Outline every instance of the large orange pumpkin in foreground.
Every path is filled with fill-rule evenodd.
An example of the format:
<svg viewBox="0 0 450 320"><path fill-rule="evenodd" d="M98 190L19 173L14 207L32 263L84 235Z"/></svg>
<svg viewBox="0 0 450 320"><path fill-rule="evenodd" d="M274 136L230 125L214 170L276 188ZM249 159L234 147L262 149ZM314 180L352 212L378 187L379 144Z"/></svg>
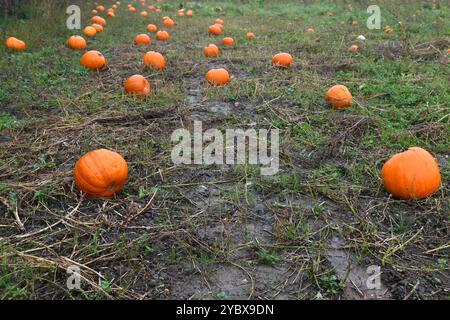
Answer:
<svg viewBox="0 0 450 320"><path fill-rule="evenodd" d="M203 48L204 55L207 57L217 57L219 54L219 48L214 44L209 44L208 46Z"/></svg>
<svg viewBox="0 0 450 320"><path fill-rule="evenodd" d="M435 158L430 153L423 149L418 147L412 147L405 151L394 155L383 165L381 175L385 189L395 197L406 200L411 199L422 199L436 192L440 185L441 181L439 168Z"/></svg>
<svg viewBox="0 0 450 320"><path fill-rule="evenodd" d="M341 85L335 85L328 90L326 94L325 99L331 106L331 107L335 109L339 109L347 107L351 105L352 103L352 96L349 90L345 86Z"/></svg>
<svg viewBox="0 0 450 320"><path fill-rule="evenodd" d="M16 51L21 51L25 50L26 46L25 42L14 37L8 37L6 41L6 47L9 49Z"/></svg>
<svg viewBox="0 0 450 320"><path fill-rule="evenodd" d="M123 157L117 153L106 149L99 149L90 152L81 157L76 163L74 170L74 177L75 183L78 189L86 194L90 197L110 197L121 190L127 177L127 164Z"/></svg>
<svg viewBox="0 0 450 320"><path fill-rule="evenodd" d="M106 64L106 59L100 52L93 50L87 52L82 56L80 60L80 64L85 67L92 70L97 70L103 68Z"/></svg>
<svg viewBox="0 0 450 320"><path fill-rule="evenodd" d="M162 54L158 52L152 51L148 51L144 56L143 60L146 67L151 67L157 70L162 70L165 66L165 60Z"/></svg>
<svg viewBox="0 0 450 320"><path fill-rule="evenodd" d="M279 53L272 57L272 64L279 67L283 67L285 68L289 67L292 62L293 59L291 55L287 53Z"/></svg>
<svg viewBox="0 0 450 320"><path fill-rule="evenodd" d="M83 50L87 45L86 41L83 37L79 36L71 36L68 41L68 47L75 50Z"/></svg>
<svg viewBox="0 0 450 320"><path fill-rule="evenodd" d="M148 95L149 94L151 90L149 82L141 75L133 75L126 80L125 83L124 88L125 86L125 91L129 94L135 95L140 97L144 97Z"/></svg>
<svg viewBox="0 0 450 320"><path fill-rule="evenodd" d="M147 45L151 44L151 40L149 36L146 34L138 34L134 39L135 44L138 45Z"/></svg>
<svg viewBox="0 0 450 320"><path fill-rule="evenodd" d="M159 41L168 41L169 37L169 33L165 31L161 31L161 30L156 33L156 39Z"/></svg>
<svg viewBox="0 0 450 320"><path fill-rule="evenodd" d="M223 68L220 68L216 69L212 69L207 72L205 76L205 79L212 85L220 86L224 85L229 82L230 78L228 71Z"/></svg>

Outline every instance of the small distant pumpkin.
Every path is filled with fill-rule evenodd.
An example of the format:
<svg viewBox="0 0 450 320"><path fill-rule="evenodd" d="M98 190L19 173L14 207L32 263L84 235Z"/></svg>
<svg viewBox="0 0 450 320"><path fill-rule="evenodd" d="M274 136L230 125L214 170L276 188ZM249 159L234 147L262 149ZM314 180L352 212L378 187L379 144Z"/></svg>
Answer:
<svg viewBox="0 0 450 320"><path fill-rule="evenodd" d="M209 44L208 46L203 48L203 50L205 57L217 57L219 54L219 48L214 44Z"/></svg>
<svg viewBox="0 0 450 320"><path fill-rule="evenodd" d="M14 37L10 37L6 39L6 46L7 48L18 52L23 51L25 50L26 46L25 42L21 40Z"/></svg>
<svg viewBox="0 0 450 320"><path fill-rule="evenodd" d="M91 70L97 70L103 68L106 64L106 59L100 52L93 50L87 52L81 57L80 62L81 65Z"/></svg>
<svg viewBox="0 0 450 320"><path fill-rule="evenodd" d="M91 10L91 14L96 14L94 15L98 14L98 11L96 9L92 9L94 10Z"/></svg>
<svg viewBox="0 0 450 320"><path fill-rule="evenodd" d="M222 29L217 25L210 25L208 29L208 33L211 35L220 35L222 33Z"/></svg>
<svg viewBox="0 0 450 320"><path fill-rule="evenodd" d="M386 34L390 34L393 33L394 29L390 26L386 26L385 28L385 32Z"/></svg>
<svg viewBox="0 0 450 320"><path fill-rule="evenodd" d="M357 45L351 45L347 50L352 53L357 53L359 50L359 46Z"/></svg>
<svg viewBox="0 0 450 320"><path fill-rule="evenodd" d="M111 197L122 189L127 178L128 169L127 164L124 158L116 152L104 149L98 149L88 153L83 156L76 162L73 173L76 187L81 191L87 194L88 197Z"/></svg>
<svg viewBox="0 0 450 320"><path fill-rule="evenodd" d="M156 9L155 8L153 5L149 5L148 8L151 12L152 11Z"/></svg>
<svg viewBox="0 0 450 320"><path fill-rule="evenodd" d="M102 25L95 23L91 25L93 26L91 27L94 27L95 28L97 33L102 32L104 30Z"/></svg>
<svg viewBox="0 0 450 320"><path fill-rule="evenodd" d="M142 11L140 14L141 17L147 17L148 15L149 14L145 11Z"/></svg>
<svg viewBox="0 0 450 320"><path fill-rule="evenodd" d="M224 21L222 19L218 18L215 20L215 24L218 24L223 25L224 23Z"/></svg>
<svg viewBox="0 0 450 320"><path fill-rule="evenodd" d="M339 109L347 107L351 105L352 103L352 96L348 88L343 85L335 85L328 90L326 94L325 99L330 106L335 109Z"/></svg>
<svg viewBox="0 0 450 320"><path fill-rule="evenodd" d="M160 7L159 9L158 7L156 10L157 13L160 13L161 11Z"/></svg>
<svg viewBox="0 0 450 320"><path fill-rule="evenodd" d="M158 29L156 25L152 24L148 24L147 27L147 31L152 32L156 32Z"/></svg>
<svg viewBox="0 0 450 320"><path fill-rule="evenodd" d="M106 20L99 16L95 16L91 18L91 22L94 23L95 23L99 24L103 26L106 26L107 23Z"/></svg>
<svg viewBox="0 0 450 320"><path fill-rule="evenodd" d="M126 92L131 95L135 95L140 97L144 97L148 95L150 93L151 89L149 82L141 75L133 75L126 80L124 86Z"/></svg>
<svg viewBox="0 0 450 320"><path fill-rule="evenodd" d="M225 46L232 46L234 43L234 39L230 37L226 37L222 39L222 44Z"/></svg>
<svg viewBox="0 0 450 320"><path fill-rule="evenodd" d="M112 11L108 12L107 11L107 16L108 18L112 18L115 17L115 13Z"/></svg>
<svg viewBox="0 0 450 320"><path fill-rule="evenodd" d="M330 17L334 15L333 14L331 11L329 11L325 14Z"/></svg>
<svg viewBox="0 0 450 320"><path fill-rule="evenodd" d="M394 197L406 200L413 199L421 199L429 196L437 191L441 183L439 168L435 158L427 151L418 147L412 147L405 151L394 155L382 166L381 176L384 186L387 192L391 193Z"/></svg>
<svg viewBox="0 0 450 320"><path fill-rule="evenodd" d="M223 68L220 68L216 69L212 69L207 72L205 76L205 78L211 85L218 86L222 86L228 83L230 79L230 78L229 74L227 70Z"/></svg>
<svg viewBox="0 0 450 320"><path fill-rule="evenodd" d="M289 67L293 60L292 56L290 54L286 53L282 52L284 53L279 53L273 56L272 60L272 64L279 67L283 67L285 68Z"/></svg>
<svg viewBox="0 0 450 320"><path fill-rule="evenodd" d="M157 70L162 70L165 66L166 62L164 57L161 53L153 51L148 51L150 52L145 53L143 60L146 67L150 67Z"/></svg>
<svg viewBox="0 0 450 320"><path fill-rule="evenodd" d="M306 32L309 33L315 33L315 29L311 27L307 29Z"/></svg>
<svg viewBox="0 0 450 320"><path fill-rule="evenodd" d="M146 34L138 34L134 39L134 43L137 45L147 45L151 44L151 38Z"/></svg>
<svg viewBox="0 0 450 320"><path fill-rule="evenodd" d="M191 10L187 10L186 13L187 18L188 17L192 17L193 15L193 11Z"/></svg>
<svg viewBox="0 0 450 320"><path fill-rule="evenodd" d="M83 37L74 35L76 36L71 36L68 40L68 47L75 50L81 50L85 49L87 45L86 41Z"/></svg>
<svg viewBox="0 0 450 320"><path fill-rule="evenodd" d="M95 36L97 32L95 28L92 26L88 26L83 29L83 34L87 36L88 37L93 37Z"/></svg>
<svg viewBox="0 0 450 320"><path fill-rule="evenodd" d="M156 33L156 39L159 41L168 41L169 39L169 33L166 31L161 31L161 30Z"/></svg>
<svg viewBox="0 0 450 320"><path fill-rule="evenodd" d="M128 11L132 13L136 12L136 8L135 8L132 6L131 5L128 9Z"/></svg>
<svg viewBox="0 0 450 320"><path fill-rule="evenodd" d="M95 8L99 11L104 11L104 9L105 11L104 6L100 5Z"/></svg>
<svg viewBox="0 0 450 320"><path fill-rule="evenodd" d="M165 20L164 18L163 24L164 26L168 27L172 27L176 24L175 23L171 18L166 18Z"/></svg>
<svg viewBox="0 0 450 320"><path fill-rule="evenodd" d="M180 17L184 16L184 14L183 10L178 10L177 15Z"/></svg>
<svg viewBox="0 0 450 320"><path fill-rule="evenodd" d="M254 39L255 37L254 33L253 32L249 32L246 34L246 38L249 39Z"/></svg>

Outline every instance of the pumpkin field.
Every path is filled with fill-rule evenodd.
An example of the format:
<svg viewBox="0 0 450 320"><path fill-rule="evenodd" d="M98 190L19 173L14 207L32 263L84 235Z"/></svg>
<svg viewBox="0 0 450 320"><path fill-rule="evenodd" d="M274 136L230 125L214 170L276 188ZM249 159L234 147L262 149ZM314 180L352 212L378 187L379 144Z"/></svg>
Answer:
<svg viewBox="0 0 450 320"><path fill-rule="evenodd" d="M0 113L0 299L250 299L254 300L353 299L450 299L450 22L449 1L358 1L184 0L6 1L0 3ZM279 171L272 175L262 175L258 164L177 164L172 160L173 134L177 129L193 130L194 122L202 123L202 130L263 129L279 131ZM379 8L380 27L368 28L376 11L367 10L370 4ZM80 28L68 28L68 22L77 20L75 7L80 9ZM81 281L78 287L69 286L75 272Z"/></svg>

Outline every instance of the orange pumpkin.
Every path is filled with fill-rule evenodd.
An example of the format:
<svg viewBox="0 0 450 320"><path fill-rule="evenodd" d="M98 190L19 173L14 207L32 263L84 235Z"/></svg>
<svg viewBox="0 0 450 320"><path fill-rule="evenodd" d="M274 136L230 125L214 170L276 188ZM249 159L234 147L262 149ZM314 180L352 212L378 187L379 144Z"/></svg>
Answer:
<svg viewBox="0 0 450 320"><path fill-rule="evenodd" d="M219 54L219 49L216 45L212 44L207 45L209 46L203 48L204 55L207 57L217 57Z"/></svg>
<svg viewBox="0 0 450 320"><path fill-rule="evenodd" d="M128 94L135 95L140 97L144 97L149 94L151 90L149 82L141 75L133 75L126 80L125 83L124 88L125 86L125 90Z"/></svg>
<svg viewBox="0 0 450 320"><path fill-rule="evenodd" d="M330 17L331 16L333 16L333 13L330 11L328 11L326 15Z"/></svg>
<svg viewBox="0 0 450 320"><path fill-rule="evenodd" d="M422 199L436 192L441 184L439 168L435 158L430 153L423 149L418 147L412 147L405 151L394 155L382 166L381 176L385 189L395 197L406 200L411 199Z"/></svg>
<svg viewBox="0 0 450 320"><path fill-rule="evenodd" d="M25 50L26 46L25 42L14 37L10 37L6 39L6 47L9 49L20 52Z"/></svg>
<svg viewBox="0 0 450 320"><path fill-rule="evenodd" d="M131 6L128 8L129 12L133 12L132 13L136 12L136 8L135 8Z"/></svg>
<svg viewBox="0 0 450 320"><path fill-rule="evenodd" d="M158 13L162 12L161 11L160 7L159 9L158 7L155 11Z"/></svg>
<svg viewBox="0 0 450 320"><path fill-rule="evenodd" d="M222 39L222 44L225 46L232 46L234 43L234 39L230 37L226 37Z"/></svg>
<svg viewBox="0 0 450 320"><path fill-rule="evenodd" d="M151 40L149 36L146 34L138 34L134 39L135 44L138 45L147 45L151 44Z"/></svg>
<svg viewBox="0 0 450 320"><path fill-rule="evenodd" d="M156 33L156 39L159 41L168 41L169 39L169 33L166 31L161 31L161 30Z"/></svg>
<svg viewBox="0 0 450 320"><path fill-rule="evenodd" d="M80 64L85 67L92 70L97 70L103 68L106 64L106 59L100 52L93 50L87 52L82 56L80 60Z"/></svg>
<svg viewBox="0 0 450 320"><path fill-rule="evenodd" d="M347 107L351 105L352 103L352 96L349 90L343 85L335 85L328 90L326 94L325 99L331 107L335 109L339 109Z"/></svg>
<svg viewBox="0 0 450 320"><path fill-rule="evenodd" d="M186 13L187 18L188 17L192 17L193 15L193 11L191 10L187 10Z"/></svg>
<svg viewBox="0 0 450 320"><path fill-rule="evenodd" d="M103 29L102 25L94 23L95 24L91 24L93 25L91 26L95 28L97 33L102 32L103 30Z"/></svg>
<svg viewBox="0 0 450 320"><path fill-rule="evenodd" d="M314 33L315 31L315 29L311 27L307 29L306 32L309 33Z"/></svg>
<svg viewBox="0 0 450 320"><path fill-rule="evenodd" d="M98 11L94 9L91 11L91 14L96 14L94 15L98 14Z"/></svg>
<svg viewBox="0 0 450 320"><path fill-rule="evenodd" d="M156 9L155 8L153 5L149 5L148 8L151 12L152 11Z"/></svg>
<svg viewBox="0 0 450 320"><path fill-rule="evenodd" d="M107 24L106 21L106 20L99 16L95 16L91 18L91 22L94 23L101 24L99 25L105 26Z"/></svg>
<svg viewBox="0 0 450 320"><path fill-rule="evenodd" d="M104 11L104 6L100 5L95 8L99 11Z"/></svg>
<svg viewBox="0 0 450 320"><path fill-rule="evenodd" d="M107 17L111 18L115 17L115 13L112 11L107 13Z"/></svg>
<svg viewBox="0 0 450 320"><path fill-rule="evenodd" d="M166 18L165 20L164 18L163 24L164 26L168 27L172 27L176 24L175 23L171 18Z"/></svg>
<svg viewBox="0 0 450 320"><path fill-rule="evenodd" d="M254 39L255 37L254 33L253 32L249 32L246 34L246 38L249 39Z"/></svg>
<svg viewBox="0 0 450 320"><path fill-rule="evenodd" d="M83 34L89 37L93 37L95 36L97 32L95 28L92 26L88 26L83 29Z"/></svg>
<svg viewBox="0 0 450 320"><path fill-rule="evenodd" d="M75 184L79 190L85 193L90 197L110 197L120 191L125 183L128 171L127 164L123 157L117 153L106 149L97 149L86 154L77 161L74 168L74 176Z"/></svg>
<svg viewBox="0 0 450 320"><path fill-rule="evenodd" d="M230 78L228 71L223 68L220 68L216 69L212 69L207 72L205 76L205 79L212 85L218 86L222 86L229 82Z"/></svg>
<svg viewBox="0 0 450 320"><path fill-rule="evenodd" d="M386 26L385 28L385 32L386 34L390 34L393 33L394 29L390 26Z"/></svg>
<svg viewBox="0 0 450 320"><path fill-rule="evenodd" d="M165 66L166 63L164 58L162 54L158 52L152 51L148 51L144 56L143 60L146 67L150 67L155 69L158 70L162 70Z"/></svg>
<svg viewBox="0 0 450 320"><path fill-rule="evenodd" d="M152 32L156 32L158 30L157 26L153 24L149 24L148 26L147 24L147 31Z"/></svg>
<svg viewBox="0 0 450 320"><path fill-rule="evenodd" d="M83 50L87 45L86 41L83 37L79 36L71 36L68 40L68 47L75 50Z"/></svg>
<svg viewBox="0 0 450 320"><path fill-rule="evenodd" d="M289 67L293 60L292 56L290 54L286 53L279 53L275 55L274 55L272 59L272 64L279 67L283 67L285 68Z"/></svg>
<svg viewBox="0 0 450 320"><path fill-rule="evenodd" d="M220 35L222 33L222 29L217 25L210 25L208 29L208 33L211 35Z"/></svg>
<svg viewBox="0 0 450 320"><path fill-rule="evenodd" d="M358 52L359 48L359 46L357 45L351 45L347 50L352 53L354 53Z"/></svg>
<svg viewBox="0 0 450 320"><path fill-rule="evenodd" d="M149 14L145 11L142 11L140 14L141 17L147 17L148 15Z"/></svg>
<svg viewBox="0 0 450 320"><path fill-rule="evenodd" d="M222 19L218 18L215 20L215 24L219 24L223 26L224 22Z"/></svg>
<svg viewBox="0 0 450 320"><path fill-rule="evenodd" d="M184 12L181 10L180 9L177 13L178 16L180 17L184 16Z"/></svg>

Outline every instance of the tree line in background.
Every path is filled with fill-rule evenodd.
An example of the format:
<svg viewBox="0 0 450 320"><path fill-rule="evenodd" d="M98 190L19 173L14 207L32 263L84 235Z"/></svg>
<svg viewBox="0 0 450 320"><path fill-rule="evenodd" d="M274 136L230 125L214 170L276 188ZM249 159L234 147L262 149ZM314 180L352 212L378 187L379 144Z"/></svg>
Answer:
<svg viewBox="0 0 450 320"><path fill-rule="evenodd" d="M69 5L69 1L65 0L0 0L0 14L5 18L9 17L22 19L26 19L34 17L51 17L54 10ZM70 5L71 4L75 4L80 1L71 1Z"/></svg>

